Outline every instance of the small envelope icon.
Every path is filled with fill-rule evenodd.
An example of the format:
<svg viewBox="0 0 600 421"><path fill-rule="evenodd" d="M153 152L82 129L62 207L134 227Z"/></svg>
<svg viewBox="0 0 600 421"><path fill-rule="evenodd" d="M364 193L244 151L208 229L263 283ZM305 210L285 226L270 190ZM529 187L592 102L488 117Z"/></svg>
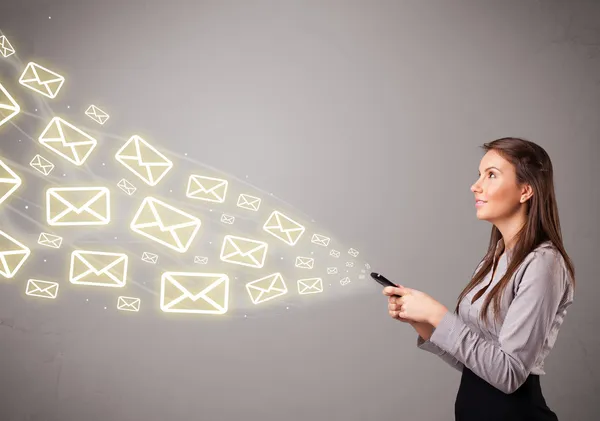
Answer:
<svg viewBox="0 0 600 421"><path fill-rule="evenodd" d="M238 198L237 205L238 207L254 211L258 211L259 208L261 203L261 199L257 197L252 196L245 194L240 194Z"/></svg>
<svg viewBox="0 0 600 421"><path fill-rule="evenodd" d="M1 126L10 119L20 112L20 107L13 98L4 87L0 83L0 126Z"/></svg>
<svg viewBox="0 0 600 421"><path fill-rule="evenodd" d="M38 154L30 161L30 166L37 170L39 172L46 176L50 174L55 167L54 164L49 161L40 155Z"/></svg>
<svg viewBox="0 0 600 421"><path fill-rule="evenodd" d="M368 271L371 267L370 264L366 263L365 264L365 267Z"/></svg>
<svg viewBox="0 0 600 421"><path fill-rule="evenodd" d="M30 249L15 239L4 232L0 230L0 275L6 278L12 278L26 261L30 254Z"/></svg>
<svg viewBox="0 0 600 421"><path fill-rule="evenodd" d="M348 251L348 255L349 254L354 257L356 257L360 254L359 253L356 249L352 248L351 247Z"/></svg>
<svg viewBox="0 0 600 421"><path fill-rule="evenodd" d="M85 110L85 114L98 123L102 125L108 120L109 116L109 115L94 105L90 105L86 111Z"/></svg>
<svg viewBox="0 0 600 421"><path fill-rule="evenodd" d="M248 283L246 285L247 290L253 303L258 304L275 298L283 295L288 292L287 287L280 273L275 273Z"/></svg>
<svg viewBox="0 0 600 421"><path fill-rule="evenodd" d="M195 256L194 259L194 263L197 264L207 264L208 262L208 258L203 256Z"/></svg>
<svg viewBox="0 0 600 421"><path fill-rule="evenodd" d="M354 263L352 262L346 262L346 267L354 267Z"/></svg>
<svg viewBox="0 0 600 421"><path fill-rule="evenodd" d="M119 296L117 302L117 309L119 310L126 311L139 312L140 308L141 300L140 298L121 296Z"/></svg>
<svg viewBox="0 0 600 421"><path fill-rule="evenodd" d="M83 165L94 149L97 144L97 140L68 122L58 117L54 117L49 123L42 133L39 138L39 142L50 150L74 164L78 166Z"/></svg>
<svg viewBox="0 0 600 421"><path fill-rule="evenodd" d="M49 188L46 193L46 209L47 223L52 226L106 225L110 220L110 191L104 187L76 187L72 188Z"/></svg>
<svg viewBox="0 0 600 421"><path fill-rule="evenodd" d="M264 230L275 237L292 246L296 244L304 232L305 231L305 227L288 217L277 211L274 211L267 220L263 227Z"/></svg>
<svg viewBox="0 0 600 421"><path fill-rule="evenodd" d="M143 252L142 257L142 261L153 264L156 264L158 261L158 257L160 257L156 254L148 252Z"/></svg>
<svg viewBox="0 0 600 421"><path fill-rule="evenodd" d="M331 267L327 268L327 274L331 275L336 274L338 273L338 269L335 267Z"/></svg>
<svg viewBox="0 0 600 421"><path fill-rule="evenodd" d="M54 72L35 63L29 62L19 80L19 83L28 88L49 98L55 98L65 81L64 77Z"/></svg>
<svg viewBox="0 0 600 421"><path fill-rule="evenodd" d="M340 253L339 251L335 250L332 249L329 254L331 255L329 256L332 256L336 258L339 258L341 254Z"/></svg>
<svg viewBox="0 0 600 421"><path fill-rule="evenodd" d="M224 214L221 217L221 222L228 224L233 224L235 220L235 217L230 215Z"/></svg>
<svg viewBox="0 0 600 421"><path fill-rule="evenodd" d="M62 237L42 232L39 237L38 240L38 244L41 245L48 247L57 249L60 248L62 243L63 239Z"/></svg>
<svg viewBox="0 0 600 421"><path fill-rule="evenodd" d="M314 263L314 259L309 257L302 257L298 256L300 257L296 257L295 267L309 269L313 269Z"/></svg>
<svg viewBox="0 0 600 421"><path fill-rule="evenodd" d="M191 175L188 180L186 195L189 198L212 202L221 203L225 201L228 184L227 180L216 178L197 175Z"/></svg>
<svg viewBox="0 0 600 421"><path fill-rule="evenodd" d="M126 284L128 260L128 256L121 253L117 253L90 251L77 250L71 253L70 273L69 277L71 283L75 284L108 287L124 287Z"/></svg>
<svg viewBox="0 0 600 421"><path fill-rule="evenodd" d="M268 244L264 242L230 235L225 235L221 250L220 257L221 261L249 267L260 268L264 266L266 256L268 248Z"/></svg>
<svg viewBox="0 0 600 421"><path fill-rule="evenodd" d="M0 35L0 53L2 56L6 58L10 56L15 53L15 50L9 42L6 36L2 35L1 37Z"/></svg>
<svg viewBox="0 0 600 421"><path fill-rule="evenodd" d="M59 288L59 284L56 282L43 281L34 279L30 279L27 283L26 288L26 295L44 298L55 299L57 296Z"/></svg>
<svg viewBox="0 0 600 421"><path fill-rule="evenodd" d="M318 245L326 247L329 245L330 239L331 238L321 235L317 234L313 234L312 239L311 237L311 242Z"/></svg>
<svg viewBox="0 0 600 421"><path fill-rule="evenodd" d="M122 179L118 182L117 186L123 191L130 196L134 194L136 190L136 187L126 179Z"/></svg>
<svg viewBox="0 0 600 421"><path fill-rule="evenodd" d="M321 278L311 278L307 279L301 279L297 281L299 294L310 294L323 292L323 283Z"/></svg>
<svg viewBox="0 0 600 421"><path fill-rule="evenodd" d="M182 253L187 251L200 228L201 222L199 219L185 212L152 197L146 197L134 217L129 227L135 232L169 248Z"/></svg>
<svg viewBox="0 0 600 421"><path fill-rule="evenodd" d="M173 166L173 163L164 155L139 136L135 135L131 137L115 155L116 160L149 185L153 186L157 185Z"/></svg>
<svg viewBox="0 0 600 421"><path fill-rule="evenodd" d="M176 313L219 314L227 313L229 300L229 278L226 274L216 273L198 273L176 272L165 272L161 278L161 283L160 306L162 311Z"/></svg>
<svg viewBox="0 0 600 421"><path fill-rule="evenodd" d="M349 284L351 282L349 277L346 277L340 280L340 284L343 286Z"/></svg>
<svg viewBox="0 0 600 421"><path fill-rule="evenodd" d="M0 159L0 204L4 202L7 198L21 186L22 182L21 178L12 170Z"/></svg>

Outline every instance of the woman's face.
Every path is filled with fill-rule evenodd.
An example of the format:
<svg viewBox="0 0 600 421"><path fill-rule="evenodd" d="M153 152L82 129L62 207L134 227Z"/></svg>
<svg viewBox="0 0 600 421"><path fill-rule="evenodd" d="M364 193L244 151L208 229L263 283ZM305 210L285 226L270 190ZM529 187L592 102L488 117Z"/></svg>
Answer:
<svg viewBox="0 0 600 421"><path fill-rule="evenodd" d="M502 221L507 219L514 215L520 206L523 194L523 190L517 185L515 167L494 150L489 150L481 160L479 168L479 177L475 183L471 186L471 191L474 193L478 219L485 220L494 223Z"/></svg>

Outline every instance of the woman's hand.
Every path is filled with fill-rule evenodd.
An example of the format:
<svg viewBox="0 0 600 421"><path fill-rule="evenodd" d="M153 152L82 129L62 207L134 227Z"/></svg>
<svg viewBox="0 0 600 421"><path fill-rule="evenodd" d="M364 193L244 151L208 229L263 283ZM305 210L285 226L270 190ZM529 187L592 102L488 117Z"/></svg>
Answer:
<svg viewBox="0 0 600 421"><path fill-rule="evenodd" d="M388 307L389 313L391 317L402 322L407 323L413 325L418 322L416 322L410 319L404 318L400 316L398 310L400 305L398 304L399 296L384 294L388 296Z"/></svg>
<svg viewBox="0 0 600 421"><path fill-rule="evenodd" d="M437 328L437 326L448 310L446 307L428 295L420 291L402 286L396 287L385 287L383 291L384 295L388 296L388 306L389 312L392 317L402 321L410 323L427 323ZM395 294L400 297L394 297Z"/></svg>

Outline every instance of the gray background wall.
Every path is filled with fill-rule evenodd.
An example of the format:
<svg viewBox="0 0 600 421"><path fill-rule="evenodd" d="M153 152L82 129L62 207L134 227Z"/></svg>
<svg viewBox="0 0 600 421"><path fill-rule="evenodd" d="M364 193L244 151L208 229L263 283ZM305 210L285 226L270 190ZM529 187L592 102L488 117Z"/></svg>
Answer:
<svg viewBox="0 0 600 421"><path fill-rule="evenodd" d="M17 122L24 134L12 126L0 137L2 157L20 168L27 184L4 210L3 224L34 243L44 209L36 195L46 186L82 179L113 180L111 154L133 133L147 136L171 152L185 168L206 165L273 195L271 201L313 219L319 228L335 235L340 246L360 248L360 265L368 261L372 267L451 306L486 248L490 226L476 219L470 186L477 176L482 142L508 135L525 136L546 148L553 160L565 244L576 265L579 284L576 299L546 365L542 386L549 404L563 420L593 420L599 416L598 276L600 195L596 179L600 145L600 7L595 1L237 1L160 1L94 2L24 0L0 4L0 29L12 42L22 63L37 59L67 76L67 84L57 100L42 101L15 83L21 69L1 61L2 83L11 88L25 109ZM296 300L260 308L238 306L242 311L225 318L175 318L153 310L151 291L156 281L141 271L136 278L140 293L151 297L136 318L114 310L114 292L76 290L61 280L62 300L50 303L24 296L25 277L0 283L0 421L252 419L257 420L342 420L453 420L453 404L460 376L434 356L416 349L413 329L388 318L385 298L366 280L344 290L332 287L316 300ZM47 117L58 113L98 132L103 146L87 168L58 167L55 178L44 181L25 168L32 155L42 150L35 141ZM139 243L124 244L117 229L68 240L141 250ZM36 264L28 268L39 276L65 271L63 259L35 249ZM80 114L90 103L105 104L113 125L99 128ZM185 183L174 177L162 187L161 194L167 195L169 186Z"/></svg>

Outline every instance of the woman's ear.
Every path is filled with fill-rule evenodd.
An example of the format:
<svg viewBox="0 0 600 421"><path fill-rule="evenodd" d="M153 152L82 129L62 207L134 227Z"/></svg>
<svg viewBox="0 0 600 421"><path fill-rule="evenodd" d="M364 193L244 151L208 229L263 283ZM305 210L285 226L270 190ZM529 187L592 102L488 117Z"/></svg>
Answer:
<svg viewBox="0 0 600 421"><path fill-rule="evenodd" d="M521 197L520 199L520 203L524 203L528 200L533 196L533 191L532 187L528 184L526 184L522 189Z"/></svg>

